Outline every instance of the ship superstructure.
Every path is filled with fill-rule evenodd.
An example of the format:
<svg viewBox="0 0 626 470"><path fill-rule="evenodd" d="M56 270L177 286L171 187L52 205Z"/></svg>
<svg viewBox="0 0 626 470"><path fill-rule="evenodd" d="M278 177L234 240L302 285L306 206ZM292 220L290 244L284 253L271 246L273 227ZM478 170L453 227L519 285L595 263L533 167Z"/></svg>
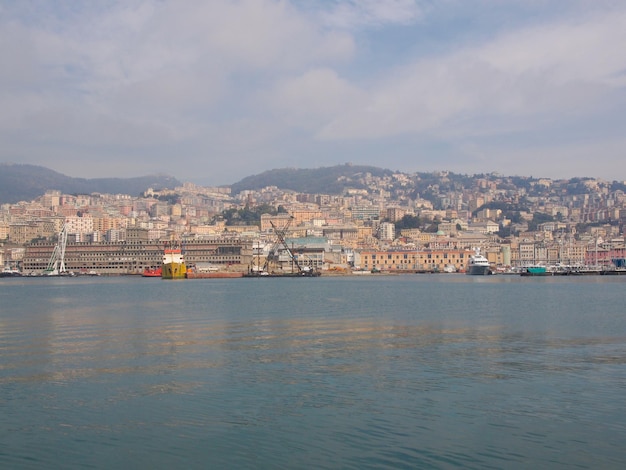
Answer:
<svg viewBox="0 0 626 470"><path fill-rule="evenodd" d="M161 275L162 279L183 279L186 277L187 269L182 248L170 246L165 248L163 253L162 270Z"/></svg>

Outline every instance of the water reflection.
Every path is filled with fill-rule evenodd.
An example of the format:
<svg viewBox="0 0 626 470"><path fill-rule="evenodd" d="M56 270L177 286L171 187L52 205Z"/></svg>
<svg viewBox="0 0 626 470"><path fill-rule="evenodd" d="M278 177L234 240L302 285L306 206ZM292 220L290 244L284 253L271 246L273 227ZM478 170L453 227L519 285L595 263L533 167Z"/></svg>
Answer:
<svg viewBox="0 0 626 470"><path fill-rule="evenodd" d="M395 324L369 319L302 318L237 322L214 321L199 317L192 321L153 324L145 318L132 315L122 324L94 306L61 310L49 306L45 313L22 325L23 330L3 329L1 377L2 382L33 380L69 381L105 374L166 374L178 369L222 367L227 362L246 362L252 364L309 364L315 370L322 368L327 372L348 374L401 359L412 365L439 366L455 377L479 375L501 378L523 374L567 372L597 364L623 365L626 360L622 347L626 337L555 338L529 332L511 334L501 324L473 327L430 323L424 324ZM156 303L148 303L147 310L154 310ZM106 308L118 312L114 303ZM66 304L59 301L48 305Z"/></svg>
<svg viewBox="0 0 626 470"><path fill-rule="evenodd" d="M103 284L79 285L87 290L45 287L45 302L40 291L3 310L0 320L0 401L6 431L0 433L10 452L0 453L1 467L41 467L55 453L56 463L68 461L84 467L121 467L131 457L150 467L194 467L197 461L221 467L411 468L456 467L466 468L614 466L623 461L626 413L621 405L626 382L626 322L612 307L623 291L594 283L589 292L579 285L554 284L564 292L551 293L544 285L524 282L455 280L438 291L439 280L385 279L378 291L372 281L340 280L285 284L277 300L265 283L249 283L245 297L235 283L126 284L105 280ZM481 309L468 309L468 299L480 299ZM528 309L529 297L542 308Z"/></svg>

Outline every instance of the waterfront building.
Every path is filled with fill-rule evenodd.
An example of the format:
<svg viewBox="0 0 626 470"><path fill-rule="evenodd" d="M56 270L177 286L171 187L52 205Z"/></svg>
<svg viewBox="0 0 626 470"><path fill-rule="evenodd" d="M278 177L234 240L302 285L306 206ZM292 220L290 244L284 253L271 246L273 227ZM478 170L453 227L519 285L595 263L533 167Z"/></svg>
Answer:
<svg viewBox="0 0 626 470"><path fill-rule="evenodd" d="M324 237L305 237L301 238L286 239L285 243L289 248L298 264L302 267L307 266L318 272L324 268L325 258L325 253L330 250L330 245L328 240ZM279 257L279 261L284 264L290 262L290 257L286 250L283 250ZM283 265L283 270L286 268Z"/></svg>
<svg viewBox="0 0 626 470"><path fill-rule="evenodd" d="M134 237L129 238L127 233L127 240L119 242L102 242L98 243L72 242L67 243L65 254L65 265L67 270L79 273L84 272L92 272L115 275L126 274L141 274L145 268L161 266L163 251L167 243L160 241L153 241L146 238ZM237 238L230 239L196 240L186 241L183 245L186 261L189 266L196 263L206 263L228 265L249 265L251 260L251 246ZM46 267L56 244L54 242L26 244L23 262L23 271L27 274L42 272Z"/></svg>
<svg viewBox="0 0 626 470"><path fill-rule="evenodd" d="M365 270L388 272L442 272L446 266L453 265L457 271L464 271L467 263L473 252L469 250L459 249L439 250L426 249L422 250L362 250L359 257L361 267Z"/></svg>
<svg viewBox="0 0 626 470"><path fill-rule="evenodd" d="M615 260L626 259L626 248L624 245L624 240L617 240L612 242L608 242L600 244L596 244L587 248L584 260L584 264L590 266L595 266L610 267L615 265Z"/></svg>

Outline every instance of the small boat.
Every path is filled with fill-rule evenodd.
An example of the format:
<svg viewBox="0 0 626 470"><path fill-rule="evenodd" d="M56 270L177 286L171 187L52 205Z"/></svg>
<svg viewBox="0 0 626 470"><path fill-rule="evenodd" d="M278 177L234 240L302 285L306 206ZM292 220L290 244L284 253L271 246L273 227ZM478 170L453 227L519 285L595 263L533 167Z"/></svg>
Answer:
<svg viewBox="0 0 626 470"><path fill-rule="evenodd" d="M96 277L101 276L101 274L95 270L88 270L90 271L85 270L81 270L75 274L78 276L85 276Z"/></svg>
<svg viewBox="0 0 626 470"><path fill-rule="evenodd" d="M162 276L162 267L155 268L151 267L152 268L145 268L142 274L142 277L156 277L161 278Z"/></svg>
<svg viewBox="0 0 626 470"><path fill-rule="evenodd" d="M265 271L257 273L258 272L247 273L243 274L243 277L275 278L280 277L284 278L307 277L320 277L322 272L311 270L310 271L290 272L275 272L269 273Z"/></svg>
<svg viewBox="0 0 626 470"><path fill-rule="evenodd" d="M492 275L490 264L487 258L480 254L480 249L476 247L474 255L470 257L467 269L465 274L472 275Z"/></svg>
<svg viewBox="0 0 626 470"><path fill-rule="evenodd" d="M302 267L298 266L300 270L291 272L276 272L258 271L254 270L243 275L243 277L269 277L321 277L321 272L312 268L308 266Z"/></svg>
<svg viewBox="0 0 626 470"><path fill-rule="evenodd" d="M528 266L521 271L521 276L542 276L551 275L552 273L548 271L546 266L539 265L536 265L532 266Z"/></svg>
<svg viewBox="0 0 626 470"><path fill-rule="evenodd" d="M3 268L0 272L0 277L21 277L22 273L18 270L7 266Z"/></svg>
<svg viewBox="0 0 626 470"><path fill-rule="evenodd" d="M446 273L456 273L457 271L457 270L454 264L448 264L444 267L443 271Z"/></svg>

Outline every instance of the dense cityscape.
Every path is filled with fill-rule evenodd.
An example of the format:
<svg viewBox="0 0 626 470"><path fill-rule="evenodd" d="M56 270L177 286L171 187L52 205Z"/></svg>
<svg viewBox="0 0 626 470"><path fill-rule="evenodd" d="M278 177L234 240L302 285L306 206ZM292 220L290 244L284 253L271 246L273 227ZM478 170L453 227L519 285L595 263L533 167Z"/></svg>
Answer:
<svg viewBox="0 0 626 470"><path fill-rule="evenodd" d="M160 263L161 255L167 243L182 243L189 263L204 269L245 272L265 264L270 256L275 260L274 270L287 271L296 263L325 273L398 272L464 272L469 258L477 249L488 259L494 273L509 272L533 265L591 267L606 269L621 267L625 257L626 183L587 178L556 180L544 178L507 177L496 174L464 176L442 172L428 175L397 173L381 176L365 173L355 174L340 194L304 193L273 186L233 193L230 187L203 187L190 183L172 189L147 189L140 197L124 194L67 194L52 189L34 200L0 206L0 263L7 269L16 269L27 275L44 271L58 243L59 233L63 230L68 242L64 250L66 267L78 273L107 274L138 274Z"/></svg>

